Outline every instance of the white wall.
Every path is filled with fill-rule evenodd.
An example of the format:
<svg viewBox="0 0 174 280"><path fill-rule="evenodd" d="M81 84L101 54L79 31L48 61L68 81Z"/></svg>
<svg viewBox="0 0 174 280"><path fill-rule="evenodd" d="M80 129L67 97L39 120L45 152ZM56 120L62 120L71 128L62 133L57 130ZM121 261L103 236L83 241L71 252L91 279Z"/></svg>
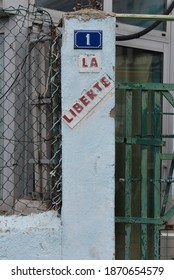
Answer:
<svg viewBox="0 0 174 280"><path fill-rule="evenodd" d="M40 214L35 214L28 216L0 216L0 260L24 260L28 259L33 260L40 260L61 259L61 229L60 220L57 216L56 211L50 211Z"/></svg>
<svg viewBox="0 0 174 280"><path fill-rule="evenodd" d="M115 104L115 95L113 90L81 120L74 128L70 128L64 121L62 124L62 144L63 192L62 225L62 259L113 259L115 250L114 241L114 231L115 223L114 214L115 150L115 123L114 118L111 118L110 113ZM62 53L62 112L68 110L76 101L92 84L96 82L103 73L108 74L114 82L115 78L115 19L111 17L106 17L100 13L92 15L87 15L83 14L64 17L64 27ZM102 50L96 50L74 49L74 30L103 30L103 46ZM98 54L101 58L101 72L80 73L79 65L79 56L85 54Z"/></svg>

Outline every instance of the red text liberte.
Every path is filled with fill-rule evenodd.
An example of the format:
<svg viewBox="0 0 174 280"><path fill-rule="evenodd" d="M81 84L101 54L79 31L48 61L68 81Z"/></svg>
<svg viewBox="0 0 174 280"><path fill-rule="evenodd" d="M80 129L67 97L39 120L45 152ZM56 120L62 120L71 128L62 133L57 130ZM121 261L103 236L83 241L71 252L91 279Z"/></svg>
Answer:
<svg viewBox="0 0 174 280"><path fill-rule="evenodd" d="M80 97L76 103L74 103L67 113L63 115L63 119L68 123L71 123L74 119L75 118L80 115L83 110L91 103L93 102L98 95L108 87L112 84L111 83L109 79L108 80L106 76L102 76L99 81L94 84L87 92Z"/></svg>

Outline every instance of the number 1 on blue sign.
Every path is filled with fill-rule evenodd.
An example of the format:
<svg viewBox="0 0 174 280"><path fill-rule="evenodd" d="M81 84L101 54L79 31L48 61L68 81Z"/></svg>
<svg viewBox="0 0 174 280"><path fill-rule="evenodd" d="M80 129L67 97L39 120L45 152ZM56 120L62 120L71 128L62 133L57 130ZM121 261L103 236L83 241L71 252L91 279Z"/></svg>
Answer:
<svg viewBox="0 0 174 280"><path fill-rule="evenodd" d="M74 30L74 48L77 49L102 49L102 30Z"/></svg>
<svg viewBox="0 0 174 280"><path fill-rule="evenodd" d="M89 32L86 36L87 41L86 42L87 46L90 46L90 35Z"/></svg>

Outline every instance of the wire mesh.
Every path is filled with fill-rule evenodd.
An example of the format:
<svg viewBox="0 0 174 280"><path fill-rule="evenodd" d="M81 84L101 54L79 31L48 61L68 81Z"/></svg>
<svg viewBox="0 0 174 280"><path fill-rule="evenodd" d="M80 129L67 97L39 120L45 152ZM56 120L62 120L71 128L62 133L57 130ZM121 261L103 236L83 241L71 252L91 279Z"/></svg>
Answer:
<svg viewBox="0 0 174 280"><path fill-rule="evenodd" d="M61 33L58 27L59 23L54 24L49 13L36 7L30 5L27 9L21 6L16 9L12 7L4 11L0 19L0 27L2 31L0 35L0 214L19 214L26 215L32 213L36 213L52 209L56 209L60 215L61 209L61 121L60 115L61 109L61 75L60 68L61 58L60 54L61 42Z"/></svg>

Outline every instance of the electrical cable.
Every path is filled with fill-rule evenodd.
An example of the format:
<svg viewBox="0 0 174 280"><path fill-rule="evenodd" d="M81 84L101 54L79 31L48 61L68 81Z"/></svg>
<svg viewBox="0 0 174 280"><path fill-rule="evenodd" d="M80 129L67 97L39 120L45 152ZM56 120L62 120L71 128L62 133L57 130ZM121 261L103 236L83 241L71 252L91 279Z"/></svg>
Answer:
<svg viewBox="0 0 174 280"><path fill-rule="evenodd" d="M143 36L151 31L157 27L162 21L156 21L148 27L141 31L130 35L120 35L116 36L116 41L123 41L135 39L139 38ZM168 8L164 11L163 15L167 15L171 13L170 12L174 9L174 1L173 1Z"/></svg>

